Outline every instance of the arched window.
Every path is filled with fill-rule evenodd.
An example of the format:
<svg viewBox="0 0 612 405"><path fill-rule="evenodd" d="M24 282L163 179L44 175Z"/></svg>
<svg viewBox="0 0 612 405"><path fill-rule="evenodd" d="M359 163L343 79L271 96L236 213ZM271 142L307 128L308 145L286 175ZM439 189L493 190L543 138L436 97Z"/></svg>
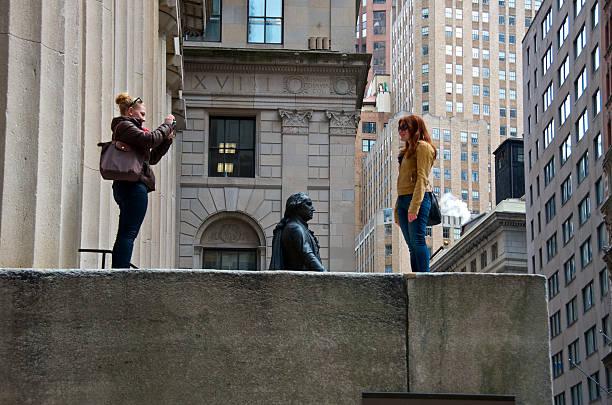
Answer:
<svg viewBox="0 0 612 405"><path fill-rule="evenodd" d="M206 269L227 270L265 270L265 239L259 225L252 219L244 214L233 212L224 212L212 216L203 224L198 233L200 242L194 246L195 259L194 266Z"/></svg>

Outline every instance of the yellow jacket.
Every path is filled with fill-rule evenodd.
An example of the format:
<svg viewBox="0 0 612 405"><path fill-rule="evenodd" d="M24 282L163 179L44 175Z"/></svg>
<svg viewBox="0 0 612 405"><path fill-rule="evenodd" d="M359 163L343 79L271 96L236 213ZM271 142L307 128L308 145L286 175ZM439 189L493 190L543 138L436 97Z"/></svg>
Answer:
<svg viewBox="0 0 612 405"><path fill-rule="evenodd" d="M429 174L433 165L435 151L431 145L424 141L418 141L415 153L409 157L404 157L400 166L397 184L397 188L398 196L403 195L412 194L412 197L408 212L413 213L417 215L427 187Z"/></svg>

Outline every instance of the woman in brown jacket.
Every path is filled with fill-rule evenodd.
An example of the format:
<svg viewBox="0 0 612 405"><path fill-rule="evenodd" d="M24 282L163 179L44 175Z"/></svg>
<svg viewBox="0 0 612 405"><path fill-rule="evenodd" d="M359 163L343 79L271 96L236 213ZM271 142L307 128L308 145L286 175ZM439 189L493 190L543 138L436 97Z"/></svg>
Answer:
<svg viewBox="0 0 612 405"><path fill-rule="evenodd" d="M172 136L174 129L174 115L168 115L161 126L152 132L141 126L145 122L146 108L140 98L132 99L128 93L121 93L116 98L115 102L119 107L121 115L112 120L111 128L116 141L120 141L131 147L141 157L143 168L138 181L114 181L112 186L114 199L119 206L120 212L118 231L112 254L112 268L129 268L133 249L134 241L138 234L146 213L148 202L148 192L155 190L155 176L150 166L156 164L168 150L172 142Z"/></svg>
<svg viewBox="0 0 612 405"><path fill-rule="evenodd" d="M395 218L401 229L405 240L409 248L411 268L412 272L429 272L429 261L430 253L425 241L426 226L428 221L431 204L431 195L426 190L431 169L437 153L424 122L420 116L410 115L399 119L398 129L401 141L405 143L398 157L400 165L397 183L398 197L396 204Z"/></svg>

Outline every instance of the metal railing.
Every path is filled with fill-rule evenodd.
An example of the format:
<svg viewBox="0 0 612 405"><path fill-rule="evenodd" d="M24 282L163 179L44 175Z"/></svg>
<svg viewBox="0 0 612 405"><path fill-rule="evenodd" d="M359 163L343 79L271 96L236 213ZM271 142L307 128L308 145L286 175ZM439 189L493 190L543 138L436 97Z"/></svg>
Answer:
<svg viewBox="0 0 612 405"><path fill-rule="evenodd" d="M95 253L102 254L102 267L100 268L104 269L106 264L106 254L111 254L112 256L112 250L104 249L95 249L82 248L78 249L79 254L80 253ZM130 268L139 269L134 264L130 263Z"/></svg>

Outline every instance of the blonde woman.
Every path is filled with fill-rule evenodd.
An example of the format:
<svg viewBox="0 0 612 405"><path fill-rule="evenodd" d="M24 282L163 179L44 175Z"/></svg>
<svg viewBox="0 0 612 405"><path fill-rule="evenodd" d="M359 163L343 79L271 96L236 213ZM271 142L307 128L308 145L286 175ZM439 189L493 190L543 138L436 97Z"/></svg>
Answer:
<svg viewBox="0 0 612 405"><path fill-rule="evenodd" d="M168 115L161 126L152 132L142 126L146 119L146 108L143 102L139 97L134 99L127 93L122 93L116 96L115 102L119 106L120 116L113 118L111 126L115 141L120 141L130 146L138 155L141 159L143 168L138 181L114 181L112 186L114 199L119 206L120 213L118 230L112 254L112 268L129 268L133 249L134 241L138 234L146 213L148 202L148 192L155 190L155 176L150 166L159 162L171 145L175 119L173 115Z"/></svg>
<svg viewBox="0 0 612 405"><path fill-rule="evenodd" d="M409 249L411 268L412 272L429 272L429 250L425 242L425 234L431 206L431 195L426 190L428 183L428 178L437 153L424 122L420 116L410 115L400 119L398 125L399 136L404 145L398 157L400 165L397 183L398 196L395 213L396 222L400 227Z"/></svg>

